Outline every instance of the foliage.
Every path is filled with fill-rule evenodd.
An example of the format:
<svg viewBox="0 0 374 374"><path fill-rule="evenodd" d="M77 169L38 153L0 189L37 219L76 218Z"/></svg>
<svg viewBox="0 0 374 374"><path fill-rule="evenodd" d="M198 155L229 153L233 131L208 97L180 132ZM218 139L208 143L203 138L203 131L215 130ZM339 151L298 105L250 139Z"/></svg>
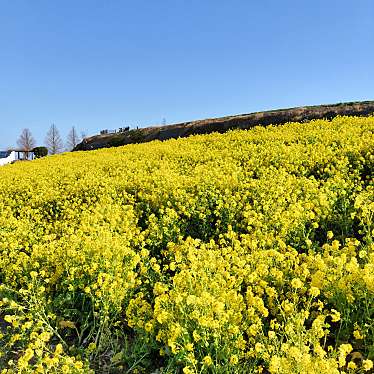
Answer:
<svg viewBox="0 0 374 374"><path fill-rule="evenodd" d="M140 129L133 129L129 131L128 131L127 135L133 144L134 143L140 143L144 142L145 138L145 136L142 130Z"/></svg>
<svg viewBox="0 0 374 374"><path fill-rule="evenodd" d="M37 159L38 158L44 157L48 155L48 148L41 146L39 147L35 147L32 151Z"/></svg>
<svg viewBox="0 0 374 374"><path fill-rule="evenodd" d="M362 373L371 371L374 357L374 191L373 176L374 154L374 118L339 117L330 122L322 120L215 134L87 152L76 152L0 168L0 367L3 373L123 373L260 373Z"/></svg>
<svg viewBox="0 0 374 374"><path fill-rule="evenodd" d="M114 136L112 136L108 144L110 148L111 147L118 147L124 145L125 139L123 135L124 134L117 135L117 134Z"/></svg>

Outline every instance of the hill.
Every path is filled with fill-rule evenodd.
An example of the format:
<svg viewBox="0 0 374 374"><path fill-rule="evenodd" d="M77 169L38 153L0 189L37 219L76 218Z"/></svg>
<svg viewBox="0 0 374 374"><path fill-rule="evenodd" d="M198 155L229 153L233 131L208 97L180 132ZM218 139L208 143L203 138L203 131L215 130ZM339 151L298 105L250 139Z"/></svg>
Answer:
<svg viewBox="0 0 374 374"><path fill-rule="evenodd" d="M232 129L248 129L260 125L264 126L272 124L277 125L283 124L289 122L303 122L315 119L331 119L337 116L342 116L346 115L355 116L364 116L374 113L374 101L363 101L326 105L308 106L259 112L216 118L193 121L164 126L142 128L121 133L92 136L84 139L74 150L91 150L101 148L125 145L125 144L148 142L154 140L165 140L173 138L181 138L198 134L205 134L213 132L223 133Z"/></svg>
<svg viewBox="0 0 374 374"><path fill-rule="evenodd" d="M0 168L0 373L44 373L89 374L93 373L234 374L357 373L372 372L374 353L374 117L346 117L256 128L246 131L236 130L223 134L216 133L87 152L69 152Z"/></svg>

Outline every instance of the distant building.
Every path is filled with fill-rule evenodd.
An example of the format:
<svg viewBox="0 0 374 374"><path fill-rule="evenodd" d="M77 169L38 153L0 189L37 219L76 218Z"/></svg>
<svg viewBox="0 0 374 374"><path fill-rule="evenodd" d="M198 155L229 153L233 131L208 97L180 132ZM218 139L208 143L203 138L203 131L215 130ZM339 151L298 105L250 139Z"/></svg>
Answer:
<svg viewBox="0 0 374 374"><path fill-rule="evenodd" d="M112 130L104 129L106 130L101 130L100 133L100 135L113 134L117 133L117 130Z"/></svg>
<svg viewBox="0 0 374 374"><path fill-rule="evenodd" d="M19 149L11 149L13 150L4 151L0 151L0 166L15 162L15 161L28 160L32 160L36 157L32 151L27 151Z"/></svg>

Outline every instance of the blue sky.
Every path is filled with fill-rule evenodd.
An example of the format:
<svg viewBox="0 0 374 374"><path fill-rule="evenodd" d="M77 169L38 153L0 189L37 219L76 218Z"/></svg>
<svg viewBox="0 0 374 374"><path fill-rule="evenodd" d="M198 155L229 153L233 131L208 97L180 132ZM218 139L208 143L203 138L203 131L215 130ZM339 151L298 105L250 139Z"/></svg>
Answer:
<svg viewBox="0 0 374 374"><path fill-rule="evenodd" d="M0 0L0 149L14 145L22 129L28 127L40 145L44 143L45 135L51 123L55 123L64 139L72 125L90 135L106 128L110 129L128 125L146 126L161 123L163 118L169 123L277 108L357 100L374 99L374 2L370 0L341 1L325 0L302 1L280 0L147 0L120 1L110 0L94 1Z"/></svg>

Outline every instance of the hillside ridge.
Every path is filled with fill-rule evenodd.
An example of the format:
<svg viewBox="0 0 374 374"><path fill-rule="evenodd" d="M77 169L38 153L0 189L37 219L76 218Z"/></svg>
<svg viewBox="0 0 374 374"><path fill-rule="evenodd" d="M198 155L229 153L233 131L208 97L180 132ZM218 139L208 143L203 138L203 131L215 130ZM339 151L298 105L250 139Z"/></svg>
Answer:
<svg viewBox="0 0 374 374"><path fill-rule="evenodd" d="M135 143L141 143L156 140L164 140L200 134L205 134L213 132L218 132L223 133L232 129L249 129L255 126L280 125L289 122L303 122L318 119L331 119L337 116L342 116L346 115L355 116L366 116L374 113L374 101L360 101L356 102L350 102L333 104L306 106L257 112L191 121L168 125L142 128L119 133L96 135L86 138L79 144L75 147L74 151L85 150L92 150L102 148L112 147Z"/></svg>

